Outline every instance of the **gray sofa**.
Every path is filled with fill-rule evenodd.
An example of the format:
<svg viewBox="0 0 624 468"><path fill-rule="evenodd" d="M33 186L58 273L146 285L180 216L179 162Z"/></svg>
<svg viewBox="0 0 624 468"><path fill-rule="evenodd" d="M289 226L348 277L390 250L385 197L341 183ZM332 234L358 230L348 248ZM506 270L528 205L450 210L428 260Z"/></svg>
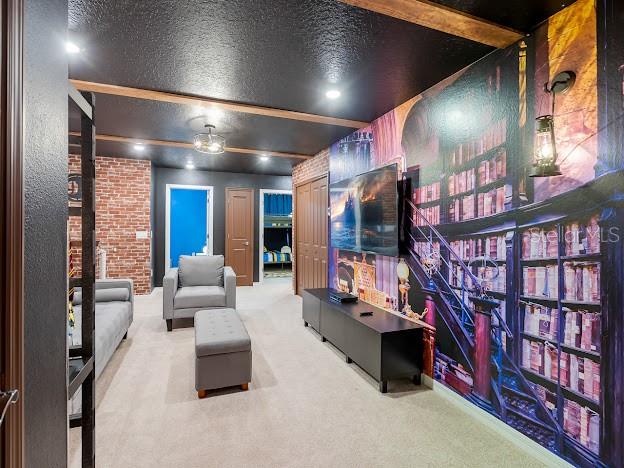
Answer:
<svg viewBox="0 0 624 468"><path fill-rule="evenodd" d="M227 308L236 309L236 276L232 268L224 266L224 258L221 254L211 256L180 256L177 268L171 268L163 278L163 317L166 321L168 332L173 329L173 319L186 318L193 318L198 310Z"/></svg>
<svg viewBox="0 0 624 468"><path fill-rule="evenodd" d="M96 281L95 308L95 375L97 379L108 363L118 346L126 336L133 319L133 283L131 279L107 279ZM80 288L76 288L73 301L75 324L69 346L79 346L81 342L82 306L82 293ZM70 410L75 413L80 412L80 400L78 391L70 405Z"/></svg>

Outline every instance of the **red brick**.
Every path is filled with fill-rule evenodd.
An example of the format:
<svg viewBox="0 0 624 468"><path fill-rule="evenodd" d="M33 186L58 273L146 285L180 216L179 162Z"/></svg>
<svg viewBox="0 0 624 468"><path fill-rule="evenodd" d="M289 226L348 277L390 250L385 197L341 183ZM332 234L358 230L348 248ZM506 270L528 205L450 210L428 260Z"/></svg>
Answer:
<svg viewBox="0 0 624 468"><path fill-rule="evenodd" d="M151 162L98 156L96 160L96 238L99 248L107 251L107 278L133 278L135 294L148 294L151 289L151 239L135 239L136 231L150 231L150 204ZM70 243L75 246L74 253L74 264L80 272L79 246L75 242L80 240L81 231L79 218L71 218L69 225ZM69 172L80 172L80 156L69 155Z"/></svg>

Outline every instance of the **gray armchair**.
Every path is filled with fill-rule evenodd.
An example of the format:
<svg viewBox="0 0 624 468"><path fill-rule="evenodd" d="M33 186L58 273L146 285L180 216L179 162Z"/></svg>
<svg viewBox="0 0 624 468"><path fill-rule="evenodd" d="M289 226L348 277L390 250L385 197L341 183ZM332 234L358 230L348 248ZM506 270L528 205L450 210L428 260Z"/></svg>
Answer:
<svg viewBox="0 0 624 468"><path fill-rule="evenodd" d="M163 279L163 317L166 321L168 331L172 331L173 319L184 318L192 318L198 310L222 308L229 308L236 309L236 276L232 268L224 266L224 258L221 254L212 256L183 256L179 258L178 268L171 268L165 275Z"/></svg>

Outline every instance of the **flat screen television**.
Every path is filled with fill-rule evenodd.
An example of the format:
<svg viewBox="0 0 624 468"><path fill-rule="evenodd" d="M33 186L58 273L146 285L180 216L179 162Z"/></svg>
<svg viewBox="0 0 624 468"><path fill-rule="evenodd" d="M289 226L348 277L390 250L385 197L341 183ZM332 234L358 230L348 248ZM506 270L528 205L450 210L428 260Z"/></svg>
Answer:
<svg viewBox="0 0 624 468"><path fill-rule="evenodd" d="M330 185L331 227L331 247L356 252L367 252L390 256L398 256L398 203L397 180L397 165L393 164Z"/></svg>

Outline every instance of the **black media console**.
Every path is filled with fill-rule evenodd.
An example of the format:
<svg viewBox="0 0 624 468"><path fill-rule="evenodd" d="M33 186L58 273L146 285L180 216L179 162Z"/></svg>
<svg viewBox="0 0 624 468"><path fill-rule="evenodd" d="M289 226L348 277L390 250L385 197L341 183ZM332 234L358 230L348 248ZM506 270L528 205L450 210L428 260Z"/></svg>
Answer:
<svg viewBox="0 0 624 468"><path fill-rule="evenodd" d="M320 333L322 341L328 340L345 354L347 363L354 362L379 382L379 390L384 394L387 390L387 381L400 378L411 378L416 385L420 384L423 352L423 327L377 307L361 302L340 304L330 300L328 288L303 290L303 318L305 326L309 325ZM372 315L361 316L361 312L372 312Z"/></svg>

